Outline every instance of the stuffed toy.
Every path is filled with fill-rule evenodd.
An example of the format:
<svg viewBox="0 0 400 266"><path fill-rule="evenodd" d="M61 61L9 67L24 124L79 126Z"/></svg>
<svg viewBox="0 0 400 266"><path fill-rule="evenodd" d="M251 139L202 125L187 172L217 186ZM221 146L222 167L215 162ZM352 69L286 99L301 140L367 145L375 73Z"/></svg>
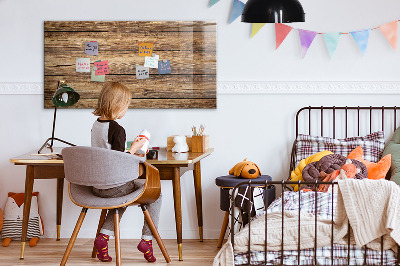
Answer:
<svg viewBox="0 0 400 266"><path fill-rule="evenodd" d="M319 152L310 156L305 159L301 160L298 165L291 173L291 175L289 179L291 181L299 181L299 180L303 181L302 172L306 165L308 165L310 163L318 161L323 157L327 155L334 154L330 151L326 150ZM298 185L293 184L291 185L294 189L294 191L298 191Z"/></svg>
<svg viewBox="0 0 400 266"><path fill-rule="evenodd" d="M11 240L21 240L24 200L24 193L16 193L10 192L4 209L4 218L3 227L1 231L3 242L3 246L5 247L9 246ZM32 195L31 205L28 226L27 239L30 239L29 245L34 247L42 234L43 236L43 224L39 215L38 208L38 192L34 192Z"/></svg>
<svg viewBox="0 0 400 266"><path fill-rule="evenodd" d="M375 163L367 161L363 159L363 151L361 146L359 146L353 150L348 156L349 159L355 159L365 164L368 170L368 179L373 179L375 180L384 179L389 170L391 166L391 154L388 154L382 158L379 162Z"/></svg>
<svg viewBox="0 0 400 266"><path fill-rule="evenodd" d="M0 231L1 231L3 224L3 213L1 209L0 210Z"/></svg>
<svg viewBox="0 0 400 266"><path fill-rule="evenodd" d="M250 179L257 178L261 173L258 166L254 163L250 161L247 161L247 157L244 161L237 163L229 172L230 175L234 175L238 177L240 176L241 177Z"/></svg>
<svg viewBox="0 0 400 266"><path fill-rule="evenodd" d="M176 152L179 153L184 152L188 152L189 150L189 148L186 141L186 137L185 136L181 136L177 135L178 136L175 136L173 140L175 144L176 145L172 148L172 152Z"/></svg>

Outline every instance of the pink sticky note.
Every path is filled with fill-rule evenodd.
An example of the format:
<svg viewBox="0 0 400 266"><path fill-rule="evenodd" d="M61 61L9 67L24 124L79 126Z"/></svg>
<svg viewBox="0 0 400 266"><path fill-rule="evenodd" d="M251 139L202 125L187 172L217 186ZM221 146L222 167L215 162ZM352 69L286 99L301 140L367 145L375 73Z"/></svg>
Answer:
<svg viewBox="0 0 400 266"><path fill-rule="evenodd" d="M95 72L95 74L96 76L101 75L109 74L108 62L106 59L105 61L95 62L94 64L97 68Z"/></svg>

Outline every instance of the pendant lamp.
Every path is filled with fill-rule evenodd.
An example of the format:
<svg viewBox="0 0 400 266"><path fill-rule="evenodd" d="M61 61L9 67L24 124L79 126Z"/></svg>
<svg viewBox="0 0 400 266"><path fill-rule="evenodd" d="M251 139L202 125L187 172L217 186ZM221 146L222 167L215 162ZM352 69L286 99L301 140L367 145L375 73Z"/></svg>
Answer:
<svg viewBox="0 0 400 266"><path fill-rule="evenodd" d="M58 83L57 89L54 95L53 94L52 103L53 103L55 107L54 112L53 123L52 136L45 141L45 142L40 149L39 148L38 155L45 147L49 148L53 153L53 141L56 140L69 145L71 146L75 146L75 145L66 141L54 137L56 119L56 115L57 107L68 107L73 105L78 102L79 98L80 100L80 95L73 89L64 82L66 81L60 80ZM49 145L49 141L51 141L50 143Z"/></svg>
<svg viewBox="0 0 400 266"><path fill-rule="evenodd" d="M305 16L303 8L301 4L298 0L248 0L244 7L242 14L241 21L248 23L282 23L301 22L305 22Z"/></svg>

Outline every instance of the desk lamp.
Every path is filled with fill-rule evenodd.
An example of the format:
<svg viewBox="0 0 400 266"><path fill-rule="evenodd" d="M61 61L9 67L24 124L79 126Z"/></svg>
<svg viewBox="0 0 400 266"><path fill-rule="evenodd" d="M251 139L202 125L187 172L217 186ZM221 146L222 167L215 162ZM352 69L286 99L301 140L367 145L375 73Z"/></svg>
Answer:
<svg viewBox="0 0 400 266"><path fill-rule="evenodd" d="M66 141L54 137L56 118L57 107L68 107L73 105L79 101L80 97L80 96L76 91L66 84L64 80L59 80L58 83L57 89L52 99L52 103L55 105L54 112L53 125L52 132L52 136L45 141L45 142L39 150L38 153L39 155L45 146L46 147L50 148L53 153L53 141L56 140L69 145L71 146L75 146L75 145ZM51 141L50 145L49 141Z"/></svg>
<svg viewBox="0 0 400 266"><path fill-rule="evenodd" d="M305 16L303 8L301 4L298 0L249 0L245 5L242 14L241 21L249 23L280 23L301 22L305 22Z"/></svg>

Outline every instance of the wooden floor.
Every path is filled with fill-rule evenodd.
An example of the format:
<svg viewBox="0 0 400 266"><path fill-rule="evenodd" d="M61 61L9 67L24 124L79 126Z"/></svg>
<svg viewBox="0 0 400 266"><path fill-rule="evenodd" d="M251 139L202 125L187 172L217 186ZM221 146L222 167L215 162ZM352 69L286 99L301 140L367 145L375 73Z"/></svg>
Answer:
<svg viewBox="0 0 400 266"><path fill-rule="evenodd" d="M122 265L167 265L171 266L176 265L212 265L213 259L219 250L216 248L217 244L217 240L204 240L204 242L199 242L199 240L183 240L183 261L178 261L178 252L176 240L163 240L172 261L169 265L166 263L156 242L154 240L153 247L157 260L155 264L150 264L143 258L143 254L136 249L136 247L140 240L121 240L122 254ZM27 244L24 261L19 259L20 249L20 242L12 241L9 247L4 247L0 246L0 265L4 266L13 265L59 265L68 243L69 239L63 239L59 242L54 239L40 239L36 247L29 247ZM109 253L113 258L113 263L108 263L100 262L99 260L91 258L91 253L93 245L93 240L89 239L77 239L68 261L67 265L115 265L114 259L114 244L112 238L110 242Z"/></svg>

